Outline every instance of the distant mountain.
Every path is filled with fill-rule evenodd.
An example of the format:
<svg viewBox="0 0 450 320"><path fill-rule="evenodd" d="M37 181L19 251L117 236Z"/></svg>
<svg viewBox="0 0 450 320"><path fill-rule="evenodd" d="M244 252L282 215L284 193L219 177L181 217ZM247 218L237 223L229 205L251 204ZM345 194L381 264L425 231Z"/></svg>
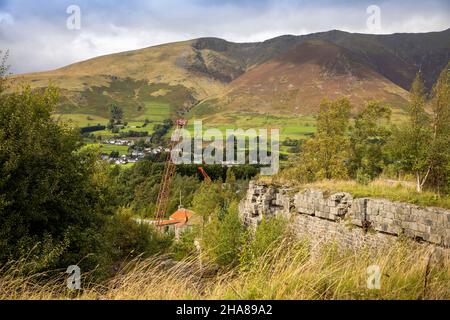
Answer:
<svg viewBox="0 0 450 320"><path fill-rule="evenodd" d="M322 40L346 49L358 55L372 68L396 84L408 91L417 72L421 70L430 90L440 73L450 59L450 29L440 32L413 34L407 34L377 35L350 33L336 30L301 36L286 35L259 43L241 44L231 43L224 40L212 38L205 38L197 40L194 46L201 48L223 53L237 60L248 69L285 53L303 42L313 40Z"/></svg>
<svg viewBox="0 0 450 320"><path fill-rule="evenodd" d="M413 34L373 35L361 34L354 34L338 31L334 31L305 36L306 39L310 38L328 41L347 49L361 56L368 65L391 81L409 91L413 79L418 71L421 70L428 88L431 89L439 75L450 59L450 29L440 32Z"/></svg>
<svg viewBox="0 0 450 320"><path fill-rule="evenodd" d="M401 107L407 103L407 92L403 89L375 71L371 66L366 64L362 57L346 49L321 40L307 40L296 46L286 53L256 66L229 84L230 90L223 96L218 99L217 103L223 104L222 109L229 111L237 111L275 113L315 114L323 98L334 99L347 95L355 106L363 106L365 101L377 99Z"/></svg>
<svg viewBox="0 0 450 320"><path fill-rule="evenodd" d="M98 117L99 121L107 119L111 103L123 106L127 120L155 120L182 115L189 111L193 114L224 112L228 110L273 113L311 114L317 110L317 105L323 97L349 96L357 108L367 99L376 99L388 102L399 109L406 103L407 93L416 73L421 70L429 90L450 58L450 29L444 31L418 34L371 35L332 31L301 36L283 36L258 43L234 43L215 38L205 38L157 46L139 50L104 56L78 63L53 71L20 75L13 77L28 82L34 88L45 87L50 81L62 89L62 98L58 113L74 118L88 116Z"/></svg>

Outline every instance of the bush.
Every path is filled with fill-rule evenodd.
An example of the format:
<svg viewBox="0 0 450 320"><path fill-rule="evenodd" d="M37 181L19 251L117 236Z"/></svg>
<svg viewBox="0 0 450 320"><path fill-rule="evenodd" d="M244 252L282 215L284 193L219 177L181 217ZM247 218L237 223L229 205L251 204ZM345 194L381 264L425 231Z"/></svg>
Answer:
<svg viewBox="0 0 450 320"><path fill-rule="evenodd" d="M265 218L257 228L254 234L250 231L247 231L246 238L246 242L240 256L240 262L243 269L246 269L257 261L268 251L276 247L285 237L287 229L287 220L281 217L277 217L267 220Z"/></svg>
<svg viewBox="0 0 450 320"><path fill-rule="evenodd" d="M225 211L222 217L215 216L211 222L207 225L203 234L203 246L204 250L207 254L214 262L223 267L231 267L236 265L239 261L239 256L242 245L242 238L244 230L238 216L238 212L237 201L231 204L229 209Z"/></svg>
<svg viewBox="0 0 450 320"><path fill-rule="evenodd" d="M195 243L196 239L198 235L198 231L196 230L189 230L191 231L184 232L181 236L178 242L174 243L172 250L174 257L175 260L180 261L196 253L197 249Z"/></svg>
<svg viewBox="0 0 450 320"><path fill-rule="evenodd" d="M106 129L106 126L98 125L96 126L94 126L84 127L80 129L82 135L83 134L90 133L98 131L102 131Z"/></svg>
<svg viewBox="0 0 450 320"><path fill-rule="evenodd" d="M58 244L68 241L66 254L57 258L54 254L52 264L67 268L67 263L74 264L85 258L84 254L91 254L93 247L99 249L97 238L105 222L106 216L114 212L109 202L110 198L107 185L104 178L104 169L98 161L98 150L91 148L81 148L81 138L79 132L54 121L51 116L58 100L58 91L51 87L42 92L35 92L28 87L8 95L0 93L0 263L20 258L20 247L32 249L24 244L26 238L31 243L43 242ZM44 256L48 250L44 249L38 256Z"/></svg>
<svg viewBox="0 0 450 320"><path fill-rule="evenodd" d="M154 227L148 224L135 222L132 218L131 211L128 209L121 208L114 216L110 218L106 225L104 241L108 244L109 255L114 262L136 257L139 256L147 257L153 255L166 252L170 247L172 243L172 237L158 233Z"/></svg>
<svg viewBox="0 0 450 320"><path fill-rule="evenodd" d="M36 274L47 270L56 268L57 266L55 263L59 261L62 256L67 252L69 241L67 237L63 241L57 242L53 239L51 235L47 234L42 237L30 237L28 236L21 238L17 246L17 261L21 261L26 262L21 264L21 268L17 272L22 275Z"/></svg>
<svg viewBox="0 0 450 320"><path fill-rule="evenodd" d="M359 184L364 185L368 185L372 180L370 175L364 172L365 171L361 168L357 170L356 177L356 182Z"/></svg>

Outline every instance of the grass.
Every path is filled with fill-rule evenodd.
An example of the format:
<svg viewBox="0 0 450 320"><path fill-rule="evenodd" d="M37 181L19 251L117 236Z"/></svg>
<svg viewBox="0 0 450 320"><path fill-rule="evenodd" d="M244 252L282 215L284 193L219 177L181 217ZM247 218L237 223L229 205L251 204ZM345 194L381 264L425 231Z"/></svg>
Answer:
<svg viewBox="0 0 450 320"><path fill-rule="evenodd" d="M116 151L118 151L120 156L127 155L129 147L127 146L121 146L102 144L93 144L99 147L101 152L104 154L111 154L111 152Z"/></svg>
<svg viewBox="0 0 450 320"><path fill-rule="evenodd" d="M298 190L309 188L327 190L333 192L347 192L351 194L356 198L370 197L373 198L383 198L388 200L409 203L425 207L428 206L450 209L450 197L446 196L440 196L434 192L424 191L420 193L416 191L414 183L407 181L396 181L384 179L378 179L366 185L360 184L353 180L325 180L307 184L301 183L294 181L289 177L289 173L285 174L281 173L279 176L269 177L259 177L261 181L269 183L283 183L291 185Z"/></svg>
<svg viewBox="0 0 450 320"><path fill-rule="evenodd" d="M39 281L39 275L24 276L17 272L21 263L11 263L0 271L0 299L27 299L32 300L47 299L118 300L174 300L185 299L192 300L207 299L264 300L269 299L282 300L358 300L371 299L394 300L425 299L450 299L450 264L448 260L444 260L439 263L431 263L430 248L422 245L399 241L394 245L383 250L337 250L336 244L330 243L324 244L320 247L310 248L308 239L296 240L288 236L282 243L267 252L244 269L236 268L214 272L215 267L204 261L200 267L198 255L178 263L171 263L168 257L156 257L145 260L136 259L127 264L110 280L100 283L88 282L88 275L84 275L82 279L83 290L77 294L66 289L66 276L63 271L43 281ZM380 266L381 273L381 289L367 289L368 267L373 265Z"/></svg>
<svg viewBox="0 0 450 320"><path fill-rule="evenodd" d="M163 122L166 119L170 119L171 113L171 109L169 104L167 103L146 102L145 104L144 113L138 117L133 118L132 121L135 120L139 120L143 121L147 119L151 121L159 122Z"/></svg>
<svg viewBox="0 0 450 320"><path fill-rule="evenodd" d="M144 123L141 122L137 125L133 125L138 122L133 122L133 124L130 124L126 127L120 129L118 133L126 133L130 131L139 132L146 132L149 134L147 135L152 135L154 131L154 129L155 123L142 127ZM114 133L113 134L111 130L105 129L106 130L97 131L92 133L93 135L97 137L101 136L103 140L104 139L109 139L118 136L119 134Z"/></svg>
<svg viewBox="0 0 450 320"><path fill-rule="evenodd" d="M97 116L96 115L84 114L72 113L74 114L54 114L53 117L55 119L66 122L70 122L72 124L77 127L83 127L94 126L98 124L104 125L108 125L107 124L109 120L103 117Z"/></svg>
<svg viewBox="0 0 450 320"><path fill-rule="evenodd" d="M170 119L173 115L185 110L187 101L195 102L191 90L181 85L172 85L165 83L149 83L144 80L136 80L129 78L123 78L114 80L110 79L108 83L89 87L78 93L79 97L75 99L70 98L71 92L63 92L55 117L71 121L77 126L83 127L89 124L95 125L99 123L106 125L110 117L110 109L113 104L121 107L124 113L124 121L131 122L142 122L147 119L152 122L159 123L166 119Z"/></svg>
<svg viewBox="0 0 450 320"><path fill-rule="evenodd" d="M334 191L341 191L350 193L355 197L362 197L385 198L389 200L410 203L422 206L432 206L450 209L450 197L443 196L439 196L435 193L426 191L420 193L415 190L415 186L404 182L390 182L379 179L367 185L358 184L354 181L323 181L304 186L307 187L323 189Z"/></svg>
<svg viewBox="0 0 450 320"><path fill-rule="evenodd" d="M142 121L131 121L133 122L128 122L128 126L120 131L125 132L129 131L140 132L147 132L150 134L151 134L155 131L154 130L155 123L151 123L147 124L144 128L144 122Z"/></svg>
<svg viewBox="0 0 450 320"><path fill-rule="evenodd" d="M203 101L207 96L221 93L224 88L224 84L203 75L191 72L187 77L185 68L180 67L180 59L186 58L186 68L190 59L197 53L192 50L192 41L186 41L121 53L100 57L75 64L59 70L36 74L21 75L16 77L31 84L33 88L46 86L50 80L63 90L70 97L75 96L87 88L98 86L110 86L113 76L118 77L117 82L130 78L135 79L134 82L149 81L155 84L148 93L157 97L163 93L173 91L173 88L167 88L170 83L173 87L181 83L195 92ZM123 88L129 88L131 93L138 86L131 83L123 83ZM94 107L101 107L100 104Z"/></svg>
<svg viewBox="0 0 450 320"><path fill-rule="evenodd" d="M68 104L60 106L58 112L54 114L54 118L63 121L71 123L75 127L85 127L99 124L107 126L109 119L109 106L116 104L122 107L124 114L124 121L128 122L128 126L119 131L124 132L132 131L153 133L155 125L161 123L166 119L170 119L172 112L177 109L178 100L189 95L188 90L180 86L172 86L161 84L154 84L150 85L141 81L134 81L130 79L112 82L109 86L95 87L83 93L88 103L76 106ZM103 138L110 138L116 136L110 130L103 130L92 133L96 136L100 136ZM151 121L147 126L143 127L145 119ZM80 113L71 113L75 108ZM151 95L155 91L160 93L157 95ZM131 97L129 92L135 92Z"/></svg>
<svg viewBox="0 0 450 320"><path fill-rule="evenodd" d="M54 114L53 117L54 119L68 123L74 127L82 128L83 127L94 126L98 124L106 126L110 120L97 116L86 114ZM154 126L159 123L162 123L162 121L157 120L151 120L154 122L148 123L144 128L145 119L154 119L156 118L151 116L149 117L144 117L144 120L137 120L129 121L127 127L121 128L119 132L125 133L130 131L139 132L147 132L150 136L154 131ZM111 130L106 129L103 130L92 132L93 135L97 137L100 136L104 139L108 139L118 135L119 134L112 133ZM164 119L166 117L162 116L158 118Z"/></svg>
<svg viewBox="0 0 450 320"><path fill-rule="evenodd" d="M128 169L132 168L135 164L136 163L129 163L125 164L122 164L120 165L122 169Z"/></svg>
<svg viewBox="0 0 450 320"><path fill-rule="evenodd" d="M295 139L305 139L310 135L316 132L316 119L310 116L274 115L243 112L241 113L234 113L218 114L206 117L198 117L194 115L187 115L190 117L189 124L187 127L188 130L193 131L193 125L195 120L202 120L204 129L205 130L213 128L218 129L225 133L227 129L269 129L280 129L280 138L282 142L288 138Z"/></svg>
<svg viewBox="0 0 450 320"><path fill-rule="evenodd" d="M132 122L127 124L127 126L120 129L118 133L126 133L130 131L139 132L147 132L149 136L150 135L153 134L156 123L151 123L147 124L144 128L144 122ZM110 137L118 136L118 134L113 133L109 130L104 130L102 131L98 131L93 133L95 136Z"/></svg>

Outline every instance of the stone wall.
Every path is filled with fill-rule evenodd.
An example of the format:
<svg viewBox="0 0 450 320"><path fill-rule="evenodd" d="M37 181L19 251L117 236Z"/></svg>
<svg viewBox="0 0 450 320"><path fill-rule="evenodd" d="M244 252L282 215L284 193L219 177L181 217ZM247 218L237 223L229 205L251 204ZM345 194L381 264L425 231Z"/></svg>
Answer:
<svg viewBox="0 0 450 320"><path fill-rule="evenodd" d="M341 192L331 194L318 190L308 190L298 193L288 188L252 182L249 186L247 196L240 204L240 215L245 225L255 228L265 217L283 216L291 220L291 224L298 234L310 235L313 241L321 241L332 240L345 247L358 248L366 246L379 247L397 240L400 235L441 248L448 254L450 250L450 210L435 208L423 208L415 205L379 199L363 198L354 199L351 194Z"/></svg>

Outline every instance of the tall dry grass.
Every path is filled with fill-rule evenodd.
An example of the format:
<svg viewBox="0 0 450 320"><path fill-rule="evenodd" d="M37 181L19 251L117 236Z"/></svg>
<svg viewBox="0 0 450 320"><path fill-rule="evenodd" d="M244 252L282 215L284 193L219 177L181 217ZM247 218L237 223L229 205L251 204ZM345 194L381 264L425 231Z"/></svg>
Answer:
<svg viewBox="0 0 450 320"><path fill-rule="evenodd" d="M335 299L450 299L450 265L448 261L433 263L429 259L433 251L432 249L411 244L399 243L392 247L384 250L340 251L335 244L324 245L313 254L305 246L293 246L286 242L281 246L262 257L251 269L216 286L212 292L212 298L249 299L305 299L310 300ZM382 272L380 290L371 290L367 288L367 281L368 277L367 268L372 265L378 265Z"/></svg>
<svg viewBox="0 0 450 320"><path fill-rule="evenodd" d="M199 257L194 257L178 263L172 262L165 257L142 260L136 259L124 266L115 277L101 284L82 281L83 290L77 293L70 291L65 287L66 275L61 273L53 276L43 275L21 276L18 271L19 263L11 264L0 270L0 299L131 299L157 300L162 299L176 300L183 299L236 299L241 300L264 299L309 299L313 300L336 299L450 299L450 264L448 260L437 262L430 260L432 248L424 246L402 242L384 250L340 251L335 244L325 244L312 250L306 241L300 241L286 238L281 245L268 251L260 258L246 265L227 270L217 270ZM371 265L379 265L382 271L380 290L367 289L367 268Z"/></svg>

